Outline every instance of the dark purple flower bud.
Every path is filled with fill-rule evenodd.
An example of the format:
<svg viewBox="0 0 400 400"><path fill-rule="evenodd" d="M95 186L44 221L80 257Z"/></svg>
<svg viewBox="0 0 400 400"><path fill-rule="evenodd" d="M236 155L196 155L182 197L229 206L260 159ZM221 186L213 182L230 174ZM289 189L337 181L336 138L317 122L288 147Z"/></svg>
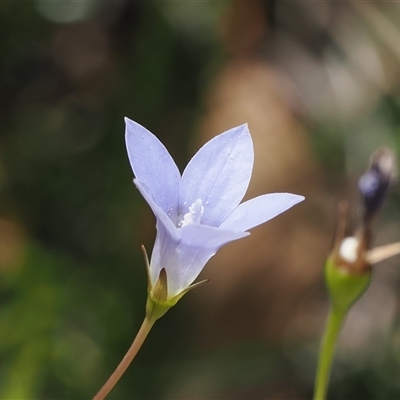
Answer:
<svg viewBox="0 0 400 400"><path fill-rule="evenodd" d="M361 176L358 182L358 186L363 204L363 214L364 222L368 223L381 207L390 187L396 176L397 170L395 157L393 151L387 148L381 148L374 152L371 157L370 165L366 172Z"/></svg>

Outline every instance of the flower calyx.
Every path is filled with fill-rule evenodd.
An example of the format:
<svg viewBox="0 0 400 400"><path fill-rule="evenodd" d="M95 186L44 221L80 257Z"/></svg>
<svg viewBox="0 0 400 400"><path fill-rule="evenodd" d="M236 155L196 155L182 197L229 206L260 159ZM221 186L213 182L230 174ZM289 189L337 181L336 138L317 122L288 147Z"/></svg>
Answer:
<svg viewBox="0 0 400 400"><path fill-rule="evenodd" d="M372 274L371 265L368 260L367 254L368 246L370 241L369 236L365 231L361 231L354 236L346 236L348 204L342 201L339 205L339 219L337 231L332 251L326 262L325 269L325 278L332 302L334 307L342 312L347 312L354 302L363 294L370 284Z"/></svg>
<svg viewBox="0 0 400 400"><path fill-rule="evenodd" d="M328 259L342 271L352 275L362 275L371 272L371 265L368 259L368 251L371 240L371 235L369 230L363 229L358 230L353 236L347 235L346 234L348 222L348 206L347 202L343 201L339 203L338 212L338 225L334 241L333 248Z"/></svg>
<svg viewBox="0 0 400 400"><path fill-rule="evenodd" d="M159 277L155 285L151 284L150 266L146 250L143 244L141 247L145 260L148 279L148 293L146 305L146 317L150 320L156 320L161 317L172 307L189 291L210 280L204 280L191 285L172 297L168 296L168 286L167 273L165 268L162 268L160 272Z"/></svg>

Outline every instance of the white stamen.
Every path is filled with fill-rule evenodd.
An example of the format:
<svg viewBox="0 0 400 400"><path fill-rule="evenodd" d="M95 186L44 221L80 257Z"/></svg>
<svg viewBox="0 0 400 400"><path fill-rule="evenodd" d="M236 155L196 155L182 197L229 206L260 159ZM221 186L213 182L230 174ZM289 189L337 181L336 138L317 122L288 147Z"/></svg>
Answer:
<svg viewBox="0 0 400 400"><path fill-rule="evenodd" d="M201 199L197 199L190 207L189 205L189 211L184 215L182 220L178 223L178 229L191 224L198 224L201 222L201 218L204 212L204 207L202 203Z"/></svg>
<svg viewBox="0 0 400 400"><path fill-rule="evenodd" d="M350 263L354 263L357 259L359 242L357 238L353 237L346 237L342 242L340 246L339 253L342 258L346 261Z"/></svg>

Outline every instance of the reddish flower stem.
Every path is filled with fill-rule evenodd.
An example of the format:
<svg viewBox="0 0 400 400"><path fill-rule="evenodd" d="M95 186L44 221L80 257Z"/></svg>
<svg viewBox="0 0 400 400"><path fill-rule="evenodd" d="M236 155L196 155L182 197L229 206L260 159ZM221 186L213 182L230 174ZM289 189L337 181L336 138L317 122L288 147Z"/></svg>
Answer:
<svg viewBox="0 0 400 400"><path fill-rule="evenodd" d="M103 400L107 396L117 383L125 372L138 352L145 340L155 322L155 319L150 319L146 317L143 322L132 344L118 366L97 394L93 398L93 400Z"/></svg>

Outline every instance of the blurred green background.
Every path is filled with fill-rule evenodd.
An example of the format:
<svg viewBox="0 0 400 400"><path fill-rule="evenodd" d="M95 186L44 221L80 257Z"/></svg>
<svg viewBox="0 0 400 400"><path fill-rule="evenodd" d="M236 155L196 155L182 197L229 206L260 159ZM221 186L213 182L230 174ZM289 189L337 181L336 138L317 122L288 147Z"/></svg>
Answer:
<svg viewBox="0 0 400 400"><path fill-rule="evenodd" d="M328 309L328 299L323 285L322 266L333 236L337 201L344 198L351 202L355 221L357 217L356 180L366 167L370 153L381 144L400 151L400 7L398 3L365 2L191 1L0 1L0 399L89 399L98 391L123 356L143 320L146 297L146 274L139 246L144 243L150 253L155 234L154 217L132 183L133 177L125 150L123 116L128 116L156 133L182 168L199 146L214 135L247 121L255 143L256 161L249 197L265 192L288 191L306 195L306 202L264 227L255 229L250 238L226 247L209 264L201 276L212 281L188 295L155 326L135 361L108 398L114 399L311 399L319 339ZM329 394L331 399L400 399L400 363L399 258L377 266L373 285L351 313L340 342ZM376 228L376 244L400 240L400 191L396 186Z"/></svg>

